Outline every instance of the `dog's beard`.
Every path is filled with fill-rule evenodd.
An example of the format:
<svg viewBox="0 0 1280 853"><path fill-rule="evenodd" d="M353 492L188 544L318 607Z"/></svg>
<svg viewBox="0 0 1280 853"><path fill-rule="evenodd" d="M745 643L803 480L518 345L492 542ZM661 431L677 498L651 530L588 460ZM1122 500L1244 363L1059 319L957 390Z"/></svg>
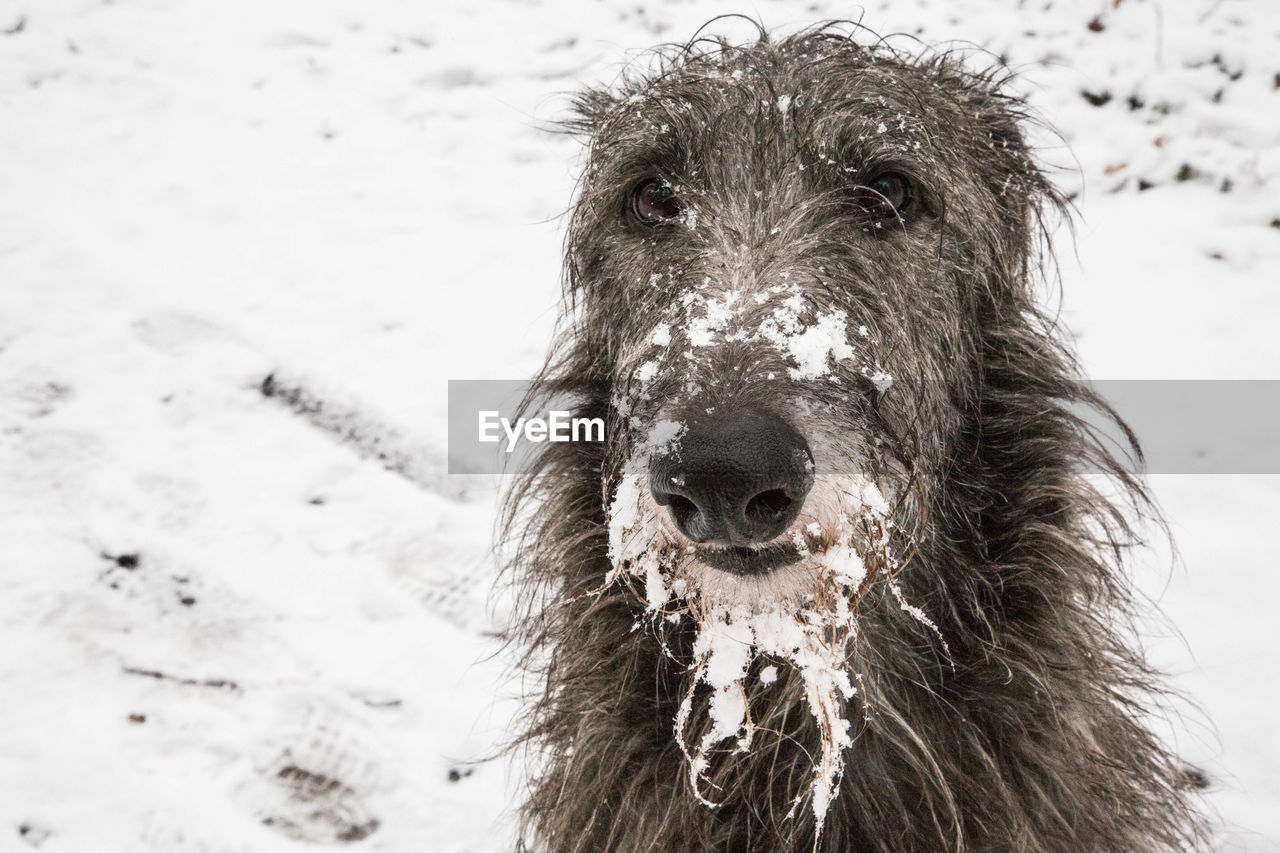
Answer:
<svg viewBox="0 0 1280 853"><path fill-rule="evenodd" d="M818 607L797 611L778 609L759 611L718 606L699 616L697 638L694 644L695 663L675 721L675 735L687 759L691 785L698 799L708 805L716 805L702 790L712 782L706 776L710 753L718 748L741 754L750 750L757 726L749 714L745 682L757 657L766 656L771 661L784 661L795 669L802 679L806 703L819 732L821 748L809 787L813 812L820 828L843 770L843 750L852 744L844 703L856 694L843 652L855 629L852 618L841 619ZM711 690L702 736L691 743L686 731L693 713L694 692L703 684ZM765 667L755 674L763 688L776 678L776 668ZM794 801L791 814L801 805L803 794Z"/></svg>
<svg viewBox="0 0 1280 853"><path fill-rule="evenodd" d="M801 558L764 575L739 576L700 562L697 549L676 539L660 515L662 509L646 499L644 469L632 465L620 483L609 512L611 569L605 583L628 583L644 600L645 612L662 638L664 625L692 618L697 631L691 660L679 660L663 642L664 653L688 668L687 685L674 722L675 736L687 760L693 794L707 806L716 806L708 770L712 753L744 754L751 750L757 727L751 716L748 695L765 692L778 676L773 660L793 668L802 685L805 703L818 730L820 746L809 787L796 796L789 816L794 815L808 792L819 833L843 772L845 749L853 743L846 706L857 692L847 653L857 631L857 603L882 578L905 610L932 627L922 612L905 601L894 579L903 564L892 555L889 510L878 488L868 479L852 479L827 492L834 495L822 520L802 521L785 534ZM695 692L709 688L710 698L695 711Z"/></svg>

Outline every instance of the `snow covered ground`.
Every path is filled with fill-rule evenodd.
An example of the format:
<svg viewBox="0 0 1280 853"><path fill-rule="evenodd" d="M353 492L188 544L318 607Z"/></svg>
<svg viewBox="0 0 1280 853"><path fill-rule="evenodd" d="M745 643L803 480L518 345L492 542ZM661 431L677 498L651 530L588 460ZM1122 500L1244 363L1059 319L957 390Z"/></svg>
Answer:
<svg viewBox="0 0 1280 853"><path fill-rule="evenodd" d="M578 84L610 80L635 49L688 36L714 14L741 10L777 27L860 14L876 30L979 44L1017 67L1033 103L1063 134L1043 151L1082 212L1074 251L1063 251L1064 313L1093 376L1105 378L1280 378L1280 5L1259 0L1101 0L1092 3L937 0L771 2L499 0L472 3L233 0L204 4L159 0L0 0L0 851L297 851L344 843L381 851L507 851L513 775L502 761L488 761L518 696L490 637L502 614L486 608L494 486L443 474L446 379L526 377L537 365L554 321L563 220L580 151L575 141L545 131ZM1177 568L1156 560L1142 579L1186 638L1153 635L1152 652L1201 703L1215 730L1192 717L1177 737L1210 774L1225 850L1280 850L1280 687L1274 620L1280 577L1270 536L1280 511L1280 477L1154 477L1181 553Z"/></svg>

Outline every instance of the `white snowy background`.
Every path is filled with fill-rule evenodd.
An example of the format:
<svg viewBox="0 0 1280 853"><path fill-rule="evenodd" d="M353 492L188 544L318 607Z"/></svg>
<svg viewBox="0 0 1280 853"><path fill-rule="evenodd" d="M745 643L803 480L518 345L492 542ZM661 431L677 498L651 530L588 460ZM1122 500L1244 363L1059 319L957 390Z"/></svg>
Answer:
<svg viewBox="0 0 1280 853"><path fill-rule="evenodd" d="M492 638L503 608L487 608L495 486L443 474L446 379L528 377L540 362L555 316L563 219L582 151L576 141L546 131L580 83L609 81L639 48L688 36L715 14L743 11L781 28L839 16L936 42L973 42L1012 63L1033 103L1063 134L1041 152L1081 211L1073 248L1062 242L1063 312L1094 378L1280 378L1280 5L1272 0L899 0L869 3L556 0L339 2L335 0L0 0L0 851L300 851L333 846L385 851L508 851L518 768L492 759L519 693ZM1223 850L1280 851L1280 653L1277 648L1279 477L1161 476L1152 479L1181 551L1177 565L1157 555L1140 579L1184 637L1153 627L1148 648L1204 709L1174 727L1180 748L1209 774ZM745 36L751 28L728 21L717 29Z"/></svg>

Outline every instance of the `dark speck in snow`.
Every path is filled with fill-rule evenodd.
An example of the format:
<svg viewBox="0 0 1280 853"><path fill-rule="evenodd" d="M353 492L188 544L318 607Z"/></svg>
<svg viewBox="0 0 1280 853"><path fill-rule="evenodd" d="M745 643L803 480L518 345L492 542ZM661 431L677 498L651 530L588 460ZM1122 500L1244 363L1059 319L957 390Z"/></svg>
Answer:
<svg viewBox="0 0 1280 853"><path fill-rule="evenodd" d="M103 557L114 561L119 567L130 570L140 567L141 557L140 553L135 552L133 553L126 553L115 556L103 553Z"/></svg>

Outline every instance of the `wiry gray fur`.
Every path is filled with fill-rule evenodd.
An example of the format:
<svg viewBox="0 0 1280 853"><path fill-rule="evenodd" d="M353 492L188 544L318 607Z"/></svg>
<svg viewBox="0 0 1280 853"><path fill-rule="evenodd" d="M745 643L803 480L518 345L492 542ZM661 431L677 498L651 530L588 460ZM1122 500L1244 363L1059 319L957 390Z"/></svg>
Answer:
<svg viewBox="0 0 1280 853"><path fill-rule="evenodd" d="M971 74L948 54L907 55L831 26L740 47L705 40L661 52L660 69L582 96L572 128L590 140L590 155L568 232L566 326L541 379L583 396L582 414L609 420L607 444L546 444L536 472L513 491L507 529L516 555L512 570L529 606L518 631L529 668L543 683L521 739L539 767L523 809L525 845L558 853L662 851L1160 851L1194 849L1203 844L1203 827L1177 761L1142 724L1164 692L1130 636L1131 593L1122 562L1137 541L1130 520L1152 511L1143 487L1076 414L1082 406L1113 416L1075 377L1077 365L1032 294L1046 243L1042 217L1061 213L1063 202L1032 160L1022 132L1024 105L1001 92L1003 69ZM607 587L607 510L622 466L656 413L687 387L688 373L717 401L807 399L869 475L899 478L893 509L900 553L913 555L899 577L903 593L935 622L950 651L879 584L859 605L859 632L847 651L860 691L846 711L855 731L843 780L819 838L807 807L786 815L810 782L817 734L794 672L749 698L758 735L750 753L712 761L715 810L694 799L673 730L676 708L687 687L694 624L649 626L642 601L622 583ZM634 422L619 417L611 401L627 397L643 337L693 288L777 277L802 282L809 305L845 310L851 327L870 326L876 358L898 381L881 397L857 374L767 383L763 377L786 367L775 354L728 346L699 362L681 361L679 339L648 395L635 398ZM849 201L861 179L888 165L916 179L926 204L908 221L877 229ZM694 216L655 231L627 219L628 192L649 175L671 181ZM1107 474L1107 496L1083 475Z"/></svg>

